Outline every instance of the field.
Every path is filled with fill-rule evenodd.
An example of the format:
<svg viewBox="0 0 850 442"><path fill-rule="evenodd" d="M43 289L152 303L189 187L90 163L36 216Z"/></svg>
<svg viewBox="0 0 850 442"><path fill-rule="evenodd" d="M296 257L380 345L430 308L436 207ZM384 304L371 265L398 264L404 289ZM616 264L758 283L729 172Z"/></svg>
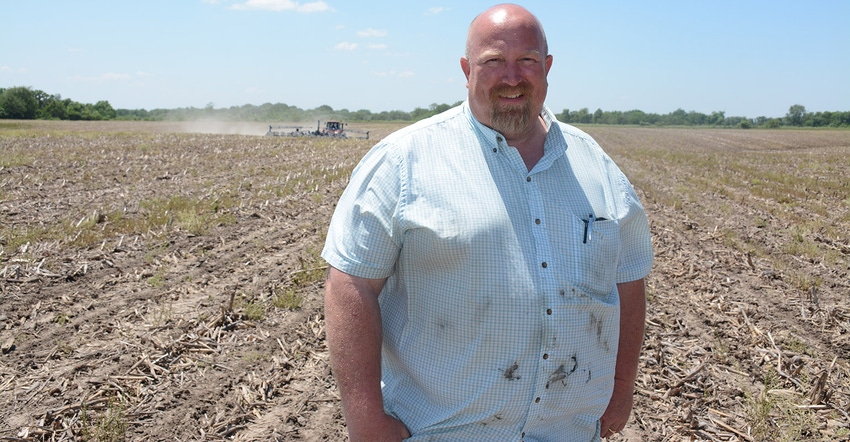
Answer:
<svg viewBox="0 0 850 442"><path fill-rule="evenodd" d="M372 141L262 137L267 125L188 127L174 123L0 122L0 440L343 440L344 427L324 341L322 295L325 266L319 255L329 217L354 165L368 148L399 125L362 125L372 131ZM850 153L850 131L739 130L602 127L586 127L628 174L648 209L657 259L648 283L648 318L633 418L626 431L610 440L651 441L739 441L850 440Z"/></svg>

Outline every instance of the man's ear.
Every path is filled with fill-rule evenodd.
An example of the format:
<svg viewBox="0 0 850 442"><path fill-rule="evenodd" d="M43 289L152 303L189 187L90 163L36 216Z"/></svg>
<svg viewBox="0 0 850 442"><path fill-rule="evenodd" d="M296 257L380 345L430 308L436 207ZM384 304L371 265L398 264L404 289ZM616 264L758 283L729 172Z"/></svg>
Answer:
<svg viewBox="0 0 850 442"><path fill-rule="evenodd" d="M545 71L548 76L548 73L551 68L553 60L553 56L551 55L547 55L545 61Z"/></svg>
<svg viewBox="0 0 850 442"><path fill-rule="evenodd" d="M462 70L463 71L468 83L469 78L471 70L471 68L469 60L465 57L461 57L460 62Z"/></svg>

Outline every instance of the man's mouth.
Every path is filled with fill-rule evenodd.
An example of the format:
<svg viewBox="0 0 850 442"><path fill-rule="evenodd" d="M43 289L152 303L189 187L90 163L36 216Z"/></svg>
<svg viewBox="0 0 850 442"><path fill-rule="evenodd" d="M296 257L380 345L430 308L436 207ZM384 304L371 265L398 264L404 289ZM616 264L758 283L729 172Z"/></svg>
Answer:
<svg viewBox="0 0 850 442"><path fill-rule="evenodd" d="M500 100L509 100L511 101L523 99L526 95L528 89L524 87L513 87L507 88L507 87L496 90L493 94L493 98Z"/></svg>

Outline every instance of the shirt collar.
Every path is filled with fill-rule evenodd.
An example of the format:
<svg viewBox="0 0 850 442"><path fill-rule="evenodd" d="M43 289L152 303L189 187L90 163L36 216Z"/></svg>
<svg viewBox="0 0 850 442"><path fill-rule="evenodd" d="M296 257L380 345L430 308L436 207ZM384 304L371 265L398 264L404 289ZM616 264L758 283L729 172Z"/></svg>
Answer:
<svg viewBox="0 0 850 442"><path fill-rule="evenodd" d="M566 142L563 137L554 114L548 107L544 105L540 114L543 119L547 131L547 135L544 144L544 156L538 164L542 163L549 164L564 154L567 147ZM467 117L470 123L482 136L486 144L484 147L491 149L499 149L499 141L504 140L503 135L480 122L472 113L468 100L462 103L463 112Z"/></svg>

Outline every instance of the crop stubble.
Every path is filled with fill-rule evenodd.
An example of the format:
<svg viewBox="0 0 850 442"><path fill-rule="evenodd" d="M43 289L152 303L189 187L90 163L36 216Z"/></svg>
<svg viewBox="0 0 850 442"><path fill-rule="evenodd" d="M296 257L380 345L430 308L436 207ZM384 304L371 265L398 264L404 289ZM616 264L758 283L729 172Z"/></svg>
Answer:
<svg viewBox="0 0 850 442"><path fill-rule="evenodd" d="M321 302L323 264L318 256L328 219L354 165L374 141L282 138L186 132L183 126L165 123L119 123L1 122L0 139L0 438L15 440L114 440L121 437L134 440L340 440L344 432L335 385L327 363ZM850 397L850 306L847 299L850 246L850 180L846 172L850 131L791 131L588 127L590 131L632 179L649 213L657 262L648 281L650 303L633 420L619 440L847 440ZM399 126L370 125L375 140Z"/></svg>

